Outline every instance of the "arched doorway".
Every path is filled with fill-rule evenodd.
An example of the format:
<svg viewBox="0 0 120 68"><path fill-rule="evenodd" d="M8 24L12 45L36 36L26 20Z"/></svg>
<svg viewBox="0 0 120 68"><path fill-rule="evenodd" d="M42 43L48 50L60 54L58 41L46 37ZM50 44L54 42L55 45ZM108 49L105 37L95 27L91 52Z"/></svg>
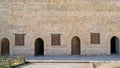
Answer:
<svg viewBox="0 0 120 68"><path fill-rule="evenodd" d="M9 40L7 38L3 38L1 41L1 55L9 55Z"/></svg>
<svg viewBox="0 0 120 68"><path fill-rule="evenodd" d="M111 45L111 54L119 54L119 38L118 38L114 36L114 37L111 38L111 43L110 41Z"/></svg>
<svg viewBox="0 0 120 68"><path fill-rule="evenodd" d="M80 41L79 37L76 36L72 38L71 43L71 54L74 55L80 55Z"/></svg>
<svg viewBox="0 0 120 68"><path fill-rule="evenodd" d="M39 38L35 40L35 56L42 55L40 56L44 55L44 43L42 39L40 38Z"/></svg>

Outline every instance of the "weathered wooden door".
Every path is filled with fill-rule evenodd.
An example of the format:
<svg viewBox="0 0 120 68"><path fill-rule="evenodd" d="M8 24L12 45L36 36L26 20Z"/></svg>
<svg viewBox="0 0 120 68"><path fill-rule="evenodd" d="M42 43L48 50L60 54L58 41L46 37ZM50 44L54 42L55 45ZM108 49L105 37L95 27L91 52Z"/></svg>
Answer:
<svg viewBox="0 0 120 68"><path fill-rule="evenodd" d="M80 39L77 37L73 37L71 42L72 46L72 50L70 51L72 51L72 55L79 55L80 53Z"/></svg>
<svg viewBox="0 0 120 68"><path fill-rule="evenodd" d="M35 45L35 56L42 55L44 55L44 43L42 39L38 38L37 40L36 38Z"/></svg>
<svg viewBox="0 0 120 68"><path fill-rule="evenodd" d="M7 38L3 38L1 42L1 55L9 55L9 40Z"/></svg>

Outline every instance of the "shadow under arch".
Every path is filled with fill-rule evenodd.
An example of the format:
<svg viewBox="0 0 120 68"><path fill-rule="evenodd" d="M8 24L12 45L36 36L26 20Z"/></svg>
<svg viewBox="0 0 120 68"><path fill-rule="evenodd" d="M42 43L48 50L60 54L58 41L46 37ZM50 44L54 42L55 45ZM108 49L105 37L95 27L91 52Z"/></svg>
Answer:
<svg viewBox="0 0 120 68"><path fill-rule="evenodd" d="M38 55L43 56L44 54L44 42L42 38L37 38L35 41L35 56L40 56Z"/></svg>
<svg viewBox="0 0 120 68"><path fill-rule="evenodd" d="M110 41L110 46L111 54L119 54L119 38L115 36L113 36Z"/></svg>

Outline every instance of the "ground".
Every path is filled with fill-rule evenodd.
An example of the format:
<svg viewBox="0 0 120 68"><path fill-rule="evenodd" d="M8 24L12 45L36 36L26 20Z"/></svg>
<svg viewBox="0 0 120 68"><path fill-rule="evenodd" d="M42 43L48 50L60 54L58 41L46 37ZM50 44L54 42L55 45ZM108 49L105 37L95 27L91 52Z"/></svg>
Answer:
<svg viewBox="0 0 120 68"><path fill-rule="evenodd" d="M120 58L119 58L120 56L118 55L112 55L110 56L40 56L42 57L38 56L36 57L32 56L26 57L26 61L29 62L31 63L29 63L15 68L120 68Z"/></svg>
<svg viewBox="0 0 120 68"><path fill-rule="evenodd" d="M120 68L120 62L113 62L105 63L101 62L97 63L98 62L94 63L31 63L18 67L15 68Z"/></svg>
<svg viewBox="0 0 120 68"><path fill-rule="evenodd" d="M77 68L77 66L83 68L89 68L87 67L92 68L92 65L88 63L87 62L87 66L86 63L79 63L81 64L77 63L72 64L74 63L66 63L68 64L64 63L33 63L19 67L16 68L75 68L76 67Z"/></svg>

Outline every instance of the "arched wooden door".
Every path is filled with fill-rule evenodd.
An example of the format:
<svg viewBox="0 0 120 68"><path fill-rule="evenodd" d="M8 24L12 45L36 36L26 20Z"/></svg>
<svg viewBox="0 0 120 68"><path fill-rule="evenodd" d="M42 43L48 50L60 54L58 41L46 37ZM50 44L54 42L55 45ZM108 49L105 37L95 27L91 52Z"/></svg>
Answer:
<svg viewBox="0 0 120 68"><path fill-rule="evenodd" d="M3 38L1 41L1 55L9 55L9 40L7 38Z"/></svg>
<svg viewBox="0 0 120 68"><path fill-rule="evenodd" d="M80 55L80 41L79 37L76 36L72 38L71 45L71 54L74 55Z"/></svg>
<svg viewBox="0 0 120 68"><path fill-rule="evenodd" d="M119 38L114 36L114 37L111 38L111 43L110 41L111 45L111 49L110 47L111 51L111 54L119 54Z"/></svg>
<svg viewBox="0 0 120 68"><path fill-rule="evenodd" d="M35 56L42 55L44 55L44 43L42 39L41 38L37 38L39 39L36 39L35 44Z"/></svg>

